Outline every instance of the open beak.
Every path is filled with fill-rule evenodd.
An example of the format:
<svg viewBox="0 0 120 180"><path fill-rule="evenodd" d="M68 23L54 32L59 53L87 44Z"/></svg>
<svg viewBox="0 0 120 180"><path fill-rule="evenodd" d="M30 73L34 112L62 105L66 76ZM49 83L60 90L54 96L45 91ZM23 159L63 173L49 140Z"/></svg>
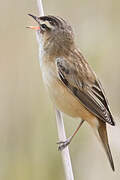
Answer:
<svg viewBox="0 0 120 180"><path fill-rule="evenodd" d="M38 17L31 14L27 14L30 16L34 19L36 19L34 20L38 22L39 25L40 23ZM40 26L27 26L27 28L38 30L40 30Z"/></svg>

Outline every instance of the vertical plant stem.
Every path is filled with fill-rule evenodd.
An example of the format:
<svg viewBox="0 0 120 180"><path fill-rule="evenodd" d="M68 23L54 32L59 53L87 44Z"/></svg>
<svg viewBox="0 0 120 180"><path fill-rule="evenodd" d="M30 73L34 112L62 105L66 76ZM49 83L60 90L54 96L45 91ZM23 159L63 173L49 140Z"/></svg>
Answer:
<svg viewBox="0 0 120 180"><path fill-rule="evenodd" d="M65 176L66 176L66 180L74 180L74 178L73 174L71 161L68 147L67 147L60 153L62 154L62 158L64 166ZM56 113L56 117L57 125L58 133L59 141L62 141L66 140L66 136L65 132L63 119L62 117L62 113L57 109L55 109ZM39 13L40 16L44 16L44 11L43 9L42 0L37 0L38 9Z"/></svg>
<svg viewBox="0 0 120 180"><path fill-rule="evenodd" d="M44 12L43 7L42 0L37 0L37 2L38 12L40 16L44 16Z"/></svg>
<svg viewBox="0 0 120 180"><path fill-rule="evenodd" d="M74 180L73 172L72 167L70 156L68 147L67 147L62 151L61 151L63 163L64 164L64 168L66 179L67 180ZM58 133L59 141L63 141L66 140L66 135L64 125L62 114L59 110L56 109L56 117L57 125Z"/></svg>

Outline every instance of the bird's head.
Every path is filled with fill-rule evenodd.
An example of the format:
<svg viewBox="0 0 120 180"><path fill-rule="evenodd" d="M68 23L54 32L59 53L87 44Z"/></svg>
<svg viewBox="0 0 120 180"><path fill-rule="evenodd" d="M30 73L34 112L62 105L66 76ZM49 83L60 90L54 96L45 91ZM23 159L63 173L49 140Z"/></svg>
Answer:
<svg viewBox="0 0 120 180"><path fill-rule="evenodd" d="M74 43L73 32L71 26L63 19L59 17L53 16L47 15L49 16L43 16L39 17L29 14L29 16L30 16L37 21L38 25L37 27L31 26L29 26L29 28L36 29L38 33L38 34L41 38L42 36L43 44L44 49L48 51L48 52L52 52L57 53L63 50L64 51L66 51L66 49L69 49L73 47Z"/></svg>

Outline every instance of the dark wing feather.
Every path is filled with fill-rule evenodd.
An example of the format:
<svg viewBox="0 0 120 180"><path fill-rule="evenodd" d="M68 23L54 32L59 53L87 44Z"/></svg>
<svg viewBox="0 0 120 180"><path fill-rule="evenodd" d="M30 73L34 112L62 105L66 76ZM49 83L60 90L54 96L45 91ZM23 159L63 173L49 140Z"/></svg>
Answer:
<svg viewBox="0 0 120 180"><path fill-rule="evenodd" d="M84 78L88 80L85 83L84 79L82 79L82 73L78 63L77 68L75 64L74 64L62 58L57 58L56 61L57 68L58 70L58 74L60 79L69 90L74 94L87 109L96 116L103 121L108 123L112 125L115 125L111 113L109 109L108 103L101 85L99 81L95 78L94 82L84 77ZM89 73L90 73L90 69L89 68ZM90 67L86 67L88 68ZM87 74L87 71L86 72ZM85 73L84 74L85 76ZM88 78L88 75L87 76Z"/></svg>

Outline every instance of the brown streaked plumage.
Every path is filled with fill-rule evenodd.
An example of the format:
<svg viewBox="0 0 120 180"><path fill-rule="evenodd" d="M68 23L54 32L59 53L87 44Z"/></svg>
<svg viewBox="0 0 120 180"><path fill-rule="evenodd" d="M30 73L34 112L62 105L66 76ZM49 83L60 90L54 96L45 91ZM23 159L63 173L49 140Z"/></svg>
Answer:
<svg viewBox="0 0 120 180"><path fill-rule="evenodd" d="M40 51L40 55L42 58L40 63L42 72L43 79L46 87L53 102L56 106L59 109L63 112L73 117L79 117L83 119L83 120L73 135L68 139L64 142L59 142L59 149L61 150L67 146L80 127L82 125L83 121L87 121L93 129L98 139L102 144L108 157L110 163L114 172L114 165L111 153L109 146L106 127L106 123L114 126L115 124L111 113L109 108L108 101L105 95L104 91L100 82L91 68L75 45L73 32L71 27L66 21L59 17L51 16L46 16L38 17L30 15L38 22L39 26L37 33L39 41L42 45Z"/></svg>

